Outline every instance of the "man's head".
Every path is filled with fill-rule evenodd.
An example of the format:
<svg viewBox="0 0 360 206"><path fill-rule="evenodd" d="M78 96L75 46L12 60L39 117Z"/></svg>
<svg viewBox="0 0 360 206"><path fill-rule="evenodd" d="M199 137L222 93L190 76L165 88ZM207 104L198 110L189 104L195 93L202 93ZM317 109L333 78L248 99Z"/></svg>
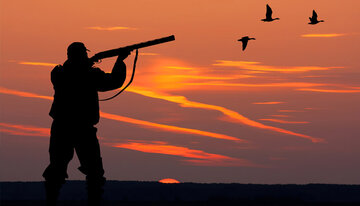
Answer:
<svg viewBox="0 0 360 206"><path fill-rule="evenodd" d="M67 51L68 60L72 61L79 62L83 61L88 60L87 50L88 51L89 51L82 42L73 42L68 46Z"/></svg>

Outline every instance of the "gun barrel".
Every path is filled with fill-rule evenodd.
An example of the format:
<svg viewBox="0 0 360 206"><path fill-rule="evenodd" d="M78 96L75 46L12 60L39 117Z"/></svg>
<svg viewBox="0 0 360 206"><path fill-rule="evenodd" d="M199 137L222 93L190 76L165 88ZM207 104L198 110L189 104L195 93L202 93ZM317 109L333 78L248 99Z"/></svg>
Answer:
<svg viewBox="0 0 360 206"><path fill-rule="evenodd" d="M175 40L175 36L173 35L170 36L161 38L148 41L140 43L127 46L115 49L103 51L96 54L92 57L91 58L90 57L91 61L95 62L101 59L117 56L119 55L119 53L125 50L127 50L131 51L137 49L151 46L159 44L164 43Z"/></svg>

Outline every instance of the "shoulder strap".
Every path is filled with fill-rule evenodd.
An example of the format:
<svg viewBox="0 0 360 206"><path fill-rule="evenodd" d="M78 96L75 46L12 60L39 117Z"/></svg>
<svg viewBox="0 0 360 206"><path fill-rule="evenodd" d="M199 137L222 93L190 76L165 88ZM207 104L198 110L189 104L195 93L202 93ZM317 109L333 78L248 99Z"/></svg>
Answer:
<svg viewBox="0 0 360 206"><path fill-rule="evenodd" d="M114 98L123 92L132 82L134 78L135 70L138 57L138 49L136 49L136 54L134 60L133 66L133 70L131 78L128 84L122 89L117 93L111 97L104 99L98 100L101 101L106 101L110 100Z"/></svg>

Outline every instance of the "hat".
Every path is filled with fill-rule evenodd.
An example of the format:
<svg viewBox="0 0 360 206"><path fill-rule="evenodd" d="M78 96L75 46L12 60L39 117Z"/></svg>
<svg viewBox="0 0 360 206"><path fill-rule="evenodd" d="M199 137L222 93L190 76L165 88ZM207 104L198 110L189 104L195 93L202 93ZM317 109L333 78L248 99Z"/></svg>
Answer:
<svg viewBox="0 0 360 206"><path fill-rule="evenodd" d="M82 42L74 42L72 43L68 46L67 51L68 54L71 53L69 54L73 53L77 53L87 51L91 51L89 50L88 50Z"/></svg>

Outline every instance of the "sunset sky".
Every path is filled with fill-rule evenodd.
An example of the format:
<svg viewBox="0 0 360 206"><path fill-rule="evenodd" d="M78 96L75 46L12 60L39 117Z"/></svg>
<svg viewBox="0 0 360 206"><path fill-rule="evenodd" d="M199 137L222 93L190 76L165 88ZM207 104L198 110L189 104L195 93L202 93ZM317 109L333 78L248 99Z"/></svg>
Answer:
<svg viewBox="0 0 360 206"><path fill-rule="evenodd" d="M170 178L183 182L202 182L286 184L325 183L360 184L360 60L360 0L224 0L125 0L77 0L48 1L42 0L5 0L0 2L0 99L0 164L0 181L41 181L42 173L49 162L48 151L50 127L52 120L48 114L54 93L50 80L50 73L53 67L66 61L66 46L75 41L84 42L91 56L98 52L175 34L176 41L139 50L139 57L134 82L124 93L112 100L100 103L101 119L97 125L106 177L111 180L126 180L157 181ZM70 179L85 179L76 168L80 165L75 157L68 169ZM259 21L265 17L266 3L273 7L273 17L279 17L280 21L266 22ZM325 22L313 26L308 24L313 8ZM104 60L96 66L107 72L111 71L115 58ZM257 39L249 42L245 52L237 40L244 36L249 36ZM125 60L130 78L134 53ZM116 91L99 93L101 99L112 96Z"/></svg>

